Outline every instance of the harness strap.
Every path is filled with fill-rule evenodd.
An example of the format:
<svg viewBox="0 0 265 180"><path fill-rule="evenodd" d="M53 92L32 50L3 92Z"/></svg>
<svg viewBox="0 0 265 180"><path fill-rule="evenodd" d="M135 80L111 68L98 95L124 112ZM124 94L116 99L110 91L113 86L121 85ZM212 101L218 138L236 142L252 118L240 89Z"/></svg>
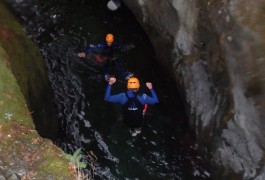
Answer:
<svg viewBox="0 0 265 180"><path fill-rule="evenodd" d="M137 98L137 95L130 98L127 96L129 96L126 91L126 96L128 99L128 101L124 104L123 108L124 112L124 122L131 128L137 128L142 127L144 119L143 113L144 105L143 106ZM134 105L132 105L133 103ZM135 105L135 107L133 106Z"/></svg>
<svg viewBox="0 0 265 180"><path fill-rule="evenodd" d="M143 112L143 116L144 116L147 110L148 106L149 105L145 103L144 106Z"/></svg>
<svg viewBox="0 0 265 180"><path fill-rule="evenodd" d="M127 98L128 98L128 101L137 103L138 101L138 104L141 104L137 98L137 95L131 98L128 96L127 92L125 93ZM149 105L145 103L143 107L143 116L144 116L147 110L148 106Z"/></svg>

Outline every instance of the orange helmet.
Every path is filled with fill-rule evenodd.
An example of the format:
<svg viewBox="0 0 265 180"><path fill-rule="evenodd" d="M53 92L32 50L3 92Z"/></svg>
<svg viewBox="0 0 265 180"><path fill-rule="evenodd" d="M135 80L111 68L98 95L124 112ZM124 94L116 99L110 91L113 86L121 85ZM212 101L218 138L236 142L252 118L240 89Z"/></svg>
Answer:
<svg viewBox="0 0 265 180"><path fill-rule="evenodd" d="M112 34L107 34L106 37L106 42L109 43L113 43L114 41L114 35Z"/></svg>
<svg viewBox="0 0 265 180"><path fill-rule="evenodd" d="M137 78L133 77L131 78L129 78L127 84L127 88L130 89L139 89L140 85L139 80Z"/></svg>

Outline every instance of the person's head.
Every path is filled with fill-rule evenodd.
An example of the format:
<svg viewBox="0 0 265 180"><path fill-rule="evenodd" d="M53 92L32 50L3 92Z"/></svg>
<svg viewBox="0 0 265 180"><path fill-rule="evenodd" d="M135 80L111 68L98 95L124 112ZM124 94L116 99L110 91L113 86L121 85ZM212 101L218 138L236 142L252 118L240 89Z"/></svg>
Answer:
<svg viewBox="0 0 265 180"><path fill-rule="evenodd" d="M114 35L112 34L107 34L106 37L106 42L108 46L111 46L114 41Z"/></svg>
<svg viewBox="0 0 265 180"><path fill-rule="evenodd" d="M128 90L133 90L133 92L137 92L138 91L140 86L140 82L139 82L138 78L134 77L132 77L128 79L127 86Z"/></svg>

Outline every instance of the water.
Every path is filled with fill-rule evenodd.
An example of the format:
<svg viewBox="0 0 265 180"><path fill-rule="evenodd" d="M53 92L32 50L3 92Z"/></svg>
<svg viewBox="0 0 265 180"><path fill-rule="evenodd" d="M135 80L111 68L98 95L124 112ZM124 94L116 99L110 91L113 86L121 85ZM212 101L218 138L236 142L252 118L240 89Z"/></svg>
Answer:
<svg viewBox="0 0 265 180"><path fill-rule="evenodd" d="M113 12L106 8L107 1L101 0L58 1L46 0L19 0L8 2L21 21L29 37L37 43L41 50L46 63L55 98L56 107L61 124L61 136L54 142L67 152L72 153L81 146L84 155L88 155L91 150L98 157L95 165L95 179L210 179L207 161L197 153L196 144L187 124L183 107L178 96L178 92L173 80L161 67L156 60L154 51L146 35L132 15L124 5L117 11ZM159 104L149 108L141 134L135 137L131 136L128 129L120 119L121 111L120 106L108 103L103 101L106 84L97 67L93 65L92 59L79 59L76 54L89 44L95 44L104 41L105 33L113 33L117 40L126 43L133 43L136 47L121 55L124 66L137 75L141 81L141 88L143 92L148 92L143 82L152 81L160 101ZM126 81L120 80L113 87L114 93L125 91ZM84 172L89 173L88 169Z"/></svg>

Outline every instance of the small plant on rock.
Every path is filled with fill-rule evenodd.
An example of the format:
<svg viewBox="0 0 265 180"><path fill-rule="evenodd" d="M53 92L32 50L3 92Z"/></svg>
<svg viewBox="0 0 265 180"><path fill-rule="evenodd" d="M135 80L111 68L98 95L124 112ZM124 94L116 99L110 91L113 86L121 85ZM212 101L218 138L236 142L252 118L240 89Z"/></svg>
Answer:
<svg viewBox="0 0 265 180"><path fill-rule="evenodd" d="M88 178L88 177L84 175L84 172L83 174L82 169L86 168L86 163L81 161L82 157L81 150L81 148L80 148L76 150L73 155L69 154L66 154L66 158L70 161L75 168L77 176L77 180L89 179Z"/></svg>

